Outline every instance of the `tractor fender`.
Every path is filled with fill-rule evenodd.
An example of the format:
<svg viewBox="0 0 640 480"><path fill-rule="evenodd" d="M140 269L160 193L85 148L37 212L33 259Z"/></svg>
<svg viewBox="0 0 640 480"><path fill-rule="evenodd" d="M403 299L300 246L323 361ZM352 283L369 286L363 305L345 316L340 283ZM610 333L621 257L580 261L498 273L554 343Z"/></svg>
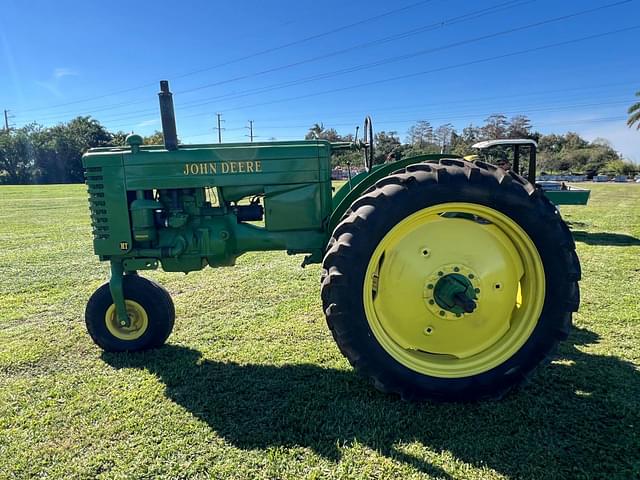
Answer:
<svg viewBox="0 0 640 480"><path fill-rule="evenodd" d="M432 161L437 161L443 158L462 158L457 155L447 154L427 154L409 157L390 163L376 165L368 172L362 172L354 176L348 181L337 191L333 197L333 211L328 220L327 229L328 233L331 234L353 202L378 181L396 171L404 168L411 164Z"/></svg>

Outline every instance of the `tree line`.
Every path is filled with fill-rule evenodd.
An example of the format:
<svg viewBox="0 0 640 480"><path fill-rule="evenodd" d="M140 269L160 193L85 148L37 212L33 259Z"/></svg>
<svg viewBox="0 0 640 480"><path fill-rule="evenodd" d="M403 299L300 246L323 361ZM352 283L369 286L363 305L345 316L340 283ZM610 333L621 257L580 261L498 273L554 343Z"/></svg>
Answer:
<svg viewBox="0 0 640 480"><path fill-rule="evenodd" d="M488 117L481 126L471 124L459 131L449 123L435 126L426 120L418 121L408 129L403 140L397 131L380 131L375 134L375 163L382 163L388 160L423 154L446 153L463 156L475 153L471 145L484 140L526 138L535 140L538 144L537 157L538 173L578 173L590 176L602 173L632 175L640 170L639 166L623 158L606 139L598 138L589 142L573 131L562 134L542 134L533 130L530 119L524 115L517 115L510 118L499 113ZM316 123L309 130L305 138L323 138L333 141L353 141L353 134L340 136L335 129ZM334 164L344 166L348 164L357 165L361 164L361 154L354 152L346 152L335 155ZM509 149L492 149L492 161L509 161Z"/></svg>
<svg viewBox="0 0 640 480"><path fill-rule="evenodd" d="M396 159L419 154L444 152L459 155L467 155L473 152L472 145L480 140L506 138L531 138L538 142L538 171L550 173L568 172L592 174L603 173L631 174L638 170L638 166L623 159L607 140L599 139L589 142L573 132L562 134L543 134L533 131L530 120L522 114L509 118L502 114L494 114L487 118L482 126L470 125L459 131L449 123L435 126L426 120L418 121L407 130L405 138L401 139L397 131L380 131L375 134L375 162L382 163L392 158ZM87 116L80 116L68 122L49 127L32 124L23 127L0 131L0 183L9 184L50 183L80 183L84 181L81 157L88 148L98 147L123 146L126 136L125 131L110 132L97 120ZM305 138L321 138L333 141L354 141L353 134L341 135L333 128L327 128L321 123L316 123L308 131ZM333 165L359 165L361 161L361 152L345 152L333 156ZM144 144L162 144L164 140L160 131L144 138ZM504 150L497 153L507 156L508 152Z"/></svg>
<svg viewBox="0 0 640 480"><path fill-rule="evenodd" d="M0 184L59 183L84 183L84 175L82 165L82 156L89 148L98 147L121 146L125 144L126 133L121 131L117 132L110 132L97 120L87 116L80 116L68 122L49 127L44 127L37 124L30 124L23 127L0 131ZM164 141L161 132L157 132L152 135L144 138L145 144L160 144Z"/></svg>

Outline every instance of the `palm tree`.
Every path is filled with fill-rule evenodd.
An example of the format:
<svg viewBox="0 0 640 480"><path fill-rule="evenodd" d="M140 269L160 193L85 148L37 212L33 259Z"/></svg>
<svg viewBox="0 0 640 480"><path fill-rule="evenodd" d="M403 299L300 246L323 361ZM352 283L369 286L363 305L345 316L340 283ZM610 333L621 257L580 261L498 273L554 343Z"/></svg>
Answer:
<svg viewBox="0 0 640 480"><path fill-rule="evenodd" d="M305 139L316 139L321 138L321 136L324 132L325 131L323 123L315 123L309 130L307 134L305 135Z"/></svg>
<svg viewBox="0 0 640 480"><path fill-rule="evenodd" d="M637 102L629 107L628 111L629 117L627 121L627 126L632 127L636 123L636 129L640 130L640 102ZM635 95L640 98L640 90Z"/></svg>

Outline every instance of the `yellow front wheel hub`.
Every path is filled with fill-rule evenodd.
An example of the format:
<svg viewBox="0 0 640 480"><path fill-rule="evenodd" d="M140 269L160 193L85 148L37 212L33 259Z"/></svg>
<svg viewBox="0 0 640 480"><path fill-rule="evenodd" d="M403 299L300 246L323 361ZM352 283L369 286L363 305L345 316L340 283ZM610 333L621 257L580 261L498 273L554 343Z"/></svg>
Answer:
<svg viewBox="0 0 640 480"><path fill-rule="evenodd" d="M149 323L147 314L144 308L138 303L132 300L126 299L125 303L127 314L129 318L129 326L122 326L118 320L114 303L107 310L105 314L105 323L108 330L113 336L121 340L132 341L141 337L147 330Z"/></svg>
<svg viewBox="0 0 640 480"><path fill-rule="evenodd" d="M522 228L511 218L489 207L468 203L447 203L426 208L407 217L390 230L376 248L369 262L364 282L363 297L367 320L377 340L394 359L416 372L441 378L459 378L483 373L507 361L523 346L536 326L545 299L545 280L542 262L534 243Z"/></svg>

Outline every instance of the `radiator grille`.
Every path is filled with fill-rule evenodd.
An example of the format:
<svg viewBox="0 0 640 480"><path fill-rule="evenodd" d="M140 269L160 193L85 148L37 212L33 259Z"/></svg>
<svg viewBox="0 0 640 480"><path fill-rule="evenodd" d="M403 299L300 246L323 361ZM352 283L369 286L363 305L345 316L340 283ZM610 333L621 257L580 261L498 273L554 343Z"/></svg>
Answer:
<svg viewBox="0 0 640 480"><path fill-rule="evenodd" d="M102 168L100 167L88 167L85 172L85 177L89 196L88 199L94 238L97 240L105 240L110 238L108 219L108 213L106 207Z"/></svg>

